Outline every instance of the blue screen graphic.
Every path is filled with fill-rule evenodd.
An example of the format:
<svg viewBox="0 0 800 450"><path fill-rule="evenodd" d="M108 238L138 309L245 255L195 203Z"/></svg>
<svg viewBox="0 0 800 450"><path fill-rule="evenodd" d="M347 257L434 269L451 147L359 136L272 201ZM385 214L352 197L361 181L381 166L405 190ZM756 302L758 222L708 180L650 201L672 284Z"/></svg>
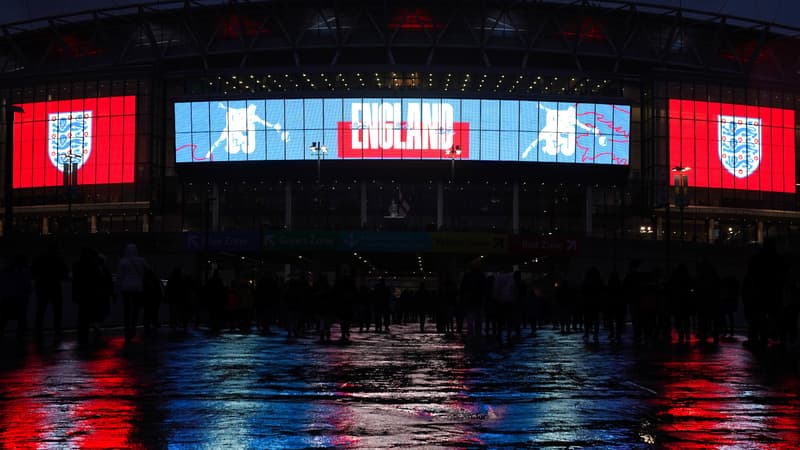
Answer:
<svg viewBox="0 0 800 450"><path fill-rule="evenodd" d="M195 163L242 161L317 160L319 153L311 148L325 146L324 159L449 159L455 155L458 159L471 160L628 165L630 149L630 105L514 100L422 98L306 98L302 99L283 99L183 102L175 102L176 163Z"/></svg>

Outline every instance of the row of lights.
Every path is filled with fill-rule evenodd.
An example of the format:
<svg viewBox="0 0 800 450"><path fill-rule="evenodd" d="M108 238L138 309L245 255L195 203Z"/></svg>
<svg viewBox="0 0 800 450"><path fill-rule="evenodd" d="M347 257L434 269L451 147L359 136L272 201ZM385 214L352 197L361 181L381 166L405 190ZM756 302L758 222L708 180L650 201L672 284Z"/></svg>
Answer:
<svg viewBox="0 0 800 450"><path fill-rule="evenodd" d="M375 265L371 263L364 257L357 252L353 252L353 256L361 263L368 268L369 274L378 273L380 273L379 272L375 266Z"/></svg>
<svg viewBox="0 0 800 450"><path fill-rule="evenodd" d="M401 74L394 72L386 73L374 72L373 76L358 71L354 74L338 73L321 73L317 75L306 73L291 75L253 74L243 76L235 75L225 76L219 75L207 82L209 88L228 94L239 93L305 91L310 90L349 91L354 88L369 89L427 88L431 89L489 92L495 93L505 91L509 93L525 91L533 93L562 94L603 94L612 85L612 81L607 79L597 80L586 78L550 76L552 77L518 75L513 77L502 74L490 80L488 73L475 78L467 72L459 81L453 73L441 74L428 73L427 78L416 72ZM368 79L374 82L368 86Z"/></svg>

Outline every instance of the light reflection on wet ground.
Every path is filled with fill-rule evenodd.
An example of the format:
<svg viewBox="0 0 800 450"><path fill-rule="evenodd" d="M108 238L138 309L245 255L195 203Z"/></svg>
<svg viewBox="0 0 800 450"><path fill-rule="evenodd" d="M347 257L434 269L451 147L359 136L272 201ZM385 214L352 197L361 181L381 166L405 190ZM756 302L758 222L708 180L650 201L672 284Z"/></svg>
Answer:
<svg viewBox="0 0 800 450"><path fill-rule="evenodd" d="M796 448L800 445L800 388L796 366L776 363L787 358L777 354L755 357L737 342L723 343L719 350L695 347L654 350L583 345L578 335L563 336L548 330L506 346L413 332L413 327L394 327L392 334L356 333L351 344L318 345L309 338L287 343L283 336L231 335L209 337L198 331L184 336L165 331L124 348L120 337L107 337L104 345L89 351L76 350L73 340L20 347L8 336L3 340L0 392L0 440L6 448L76 447L91 448L155 447L192 448L277 448L508 447L575 446L613 448L707 448L711 447Z"/></svg>

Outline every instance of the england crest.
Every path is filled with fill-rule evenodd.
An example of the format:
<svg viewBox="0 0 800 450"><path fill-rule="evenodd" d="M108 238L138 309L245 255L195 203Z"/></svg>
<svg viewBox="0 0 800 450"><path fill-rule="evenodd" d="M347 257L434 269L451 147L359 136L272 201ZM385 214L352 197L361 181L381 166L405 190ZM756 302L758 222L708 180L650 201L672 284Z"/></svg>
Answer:
<svg viewBox="0 0 800 450"><path fill-rule="evenodd" d="M75 164L78 169L89 159L92 149L92 111L75 111L49 114L48 119L48 154L50 161L58 170L63 172L66 164Z"/></svg>
<svg viewBox="0 0 800 450"><path fill-rule="evenodd" d="M737 178L746 178L757 170L761 162L762 150L761 122L759 118L755 118L719 115L718 119L719 131L719 157L724 168Z"/></svg>

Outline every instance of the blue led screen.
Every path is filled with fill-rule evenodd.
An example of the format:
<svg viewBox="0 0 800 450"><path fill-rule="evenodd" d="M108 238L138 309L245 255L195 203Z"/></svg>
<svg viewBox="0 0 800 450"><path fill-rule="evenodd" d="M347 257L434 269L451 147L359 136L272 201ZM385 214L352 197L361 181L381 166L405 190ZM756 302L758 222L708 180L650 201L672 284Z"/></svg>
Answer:
<svg viewBox="0 0 800 450"><path fill-rule="evenodd" d="M320 157L327 159L447 159L628 165L630 149L630 105L514 100L420 98L306 98L299 99L223 100L175 103L176 163L200 163L234 161L315 160Z"/></svg>

